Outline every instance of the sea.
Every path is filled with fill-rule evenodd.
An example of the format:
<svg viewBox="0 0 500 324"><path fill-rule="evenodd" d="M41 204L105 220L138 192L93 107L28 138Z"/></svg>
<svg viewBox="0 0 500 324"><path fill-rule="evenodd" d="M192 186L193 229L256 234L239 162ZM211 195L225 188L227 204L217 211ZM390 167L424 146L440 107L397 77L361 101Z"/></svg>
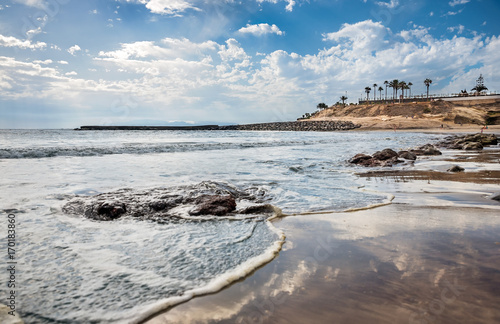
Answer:
<svg viewBox="0 0 500 324"><path fill-rule="evenodd" d="M0 303L7 305L14 289L16 310L27 323L136 323L161 310L203 294L216 292L275 258L287 236L274 225L271 218L292 215L305 218L308 213L331 211L340 212L388 203L391 198L390 193L366 191L356 173L365 170L346 162L357 153L371 153L388 147L399 151L439 140L443 135L393 132L270 132L236 131L104 131L46 130L0 130L0 211L2 215L0 225L3 268L15 263L15 288L8 288L9 274L4 270L0 275ZM236 200L238 206L264 203L275 207L275 213L244 215L237 212L228 216L190 216L188 205L176 210L175 217L167 219L127 216L108 221L90 219L80 212L67 213L64 207L77 200L90 204L100 195L123 201L148 202L148 197L161 192L187 197L194 191L223 194L233 192L245 193L244 199ZM6 238L10 218L14 220L15 235L14 246Z"/></svg>

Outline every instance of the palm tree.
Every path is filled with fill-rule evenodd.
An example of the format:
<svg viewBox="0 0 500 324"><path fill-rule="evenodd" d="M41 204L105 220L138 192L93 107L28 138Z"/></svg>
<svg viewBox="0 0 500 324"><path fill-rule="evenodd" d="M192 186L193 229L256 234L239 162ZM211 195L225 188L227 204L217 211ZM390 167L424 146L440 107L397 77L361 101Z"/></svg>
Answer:
<svg viewBox="0 0 500 324"><path fill-rule="evenodd" d="M479 94L483 91L485 91L489 89L486 86L479 84L477 85L473 88L472 87L471 91L476 91L477 94Z"/></svg>
<svg viewBox="0 0 500 324"><path fill-rule="evenodd" d="M371 90L371 88L369 87L365 87L365 91L367 94L367 101L369 101L369 94Z"/></svg>
<svg viewBox="0 0 500 324"><path fill-rule="evenodd" d="M407 83L404 81L402 81L399 83L399 87L402 91L402 95L403 101L404 103L405 92L406 86L407 88ZM398 101L401 102L401 101L402 100Z"/></svg>
<svg viewBox="0 0 500 324"><path fill-rule="evenodd" d="M389 87L393 88L393 102L397 96L397 91L399 87L399 80L397 79L395 79L389 83Z"/></svg>
<svg viewBox="0 0 500 324"><path fill-rule="evenodd" d="M432 83L432 80L428 78L424 80L424 84L426 85L427 89L427 101L429 98L429 87Z"/></svg>
<svg viewBox="0 0 500 324"><path fill-rule="evenodd" d="M389 84L390 83L386 80L385 82L384 80L385 90L385 100L387 100L387 88Z"/></svg>
<svg viewBox="0 0 500 324"><path fill-rule="evenodd" d="M375 83L373 84L374 96L374 100L376 100L376 96L377 86L379 86Z"/></svg>
<svg viewBox="0 0 500 324"><path fill-rule="evenodd" d="M344 109L345 107L345 103L344 102L349 98L347 97L343 95L343 96L340 97L340 99L342 102Z"/></svg>
<svg viewBox="0 0 500 324"><path fill-rule="evenodd" d="M378 90L380 94L380 100L382 100L382 91L385 90L381 87L379 87Z"/></svg>
<svg viewBox="0 0 500 324"><path fill-rule="evenodd" d="M411 82L408 83L409 92L409 96L411 99L411 86L413 86L413 83Z"/></svg>

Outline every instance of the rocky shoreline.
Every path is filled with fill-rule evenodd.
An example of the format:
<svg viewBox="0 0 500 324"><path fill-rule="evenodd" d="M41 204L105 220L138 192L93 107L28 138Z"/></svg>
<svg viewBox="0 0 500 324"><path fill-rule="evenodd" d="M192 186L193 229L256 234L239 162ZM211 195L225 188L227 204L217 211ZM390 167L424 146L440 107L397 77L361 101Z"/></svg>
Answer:
<svg viewBox="0 0 500 324"><path fill-rule="evenodd" d="M396 152L390 148L379 151L371 155L361 153L357 154L347 162L366 167L390 167L396 164L403 163L406 161L411 162L415 161L418 156L442 155L442 153L436 147L441 147L450 149L454 149L470 151L481 151L485 146L498 145L498 137L494 134L470 134L468 135L459 135L449 136L435 145L431 144L426 144L420 147L406 151ZM461 172L465 170L458 166L454 166L447 171L452 172Z"/></svg>
<svg viewBox="0 0 500 324"><path fill-rule="evenodd" d="M283 122L261 123L254 124L232 125L223 126L215 125L187 126L81 126L80 128L74 129L79 131L90 130L233 130L256 131L342 131L355 129L362 126L349 121L294 121L292 122Z"/></svg>

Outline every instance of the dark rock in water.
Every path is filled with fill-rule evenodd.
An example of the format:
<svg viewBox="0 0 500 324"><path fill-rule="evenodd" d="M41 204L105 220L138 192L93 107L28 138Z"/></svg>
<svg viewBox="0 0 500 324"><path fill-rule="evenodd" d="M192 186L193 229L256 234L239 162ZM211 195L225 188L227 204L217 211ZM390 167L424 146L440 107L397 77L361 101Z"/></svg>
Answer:
<svg viewBox="0 0 500 324"><path fill-rule="evenodd" d="M490 198L490 199L495 200L500 202L500 192L495 192L497 193L493 193L491 197Z"/></svg>
<svg viewBox="0 0 500 324"><path fill-rule="evenodd" d="M230 195L223 196L213 195L203 195L205 196L198 197L195 201L196 207L188 213L193 216L206 215L210 215L223 216L228 214L236 209L236 202L234 198Z"/></svg>
<svg viewBox="0 0 500 324"><path fill-rule="evenodd" d="M62 209L65 213L85 217L93 220L110 221L125 217L133 217L137 219L161 221L179 220L186 216L221 215L235 214L235 210L238 202L244 202L246 206L257 205L254 210L257 214L257 208L269 199L261 188L251 188L243 190L226 183L206 181L195 185L181 186L166 188L157 188L142 190L123 189L112 192L99 194L94 196L77 196L65 204Z"/></svg>
<svg viewBox="0 0 500 324"><path fill-rule="evenodd" d="M479 143L483 146L496 145L498 144L498 137L494 134L484 134L478 133L476 134L472 134L460 136L456 135L447 137L442 141L438 144L441 146L452 149L460 149L481 150L478 148L471 149L475 146L480 147L476 144L471 143Z"/></svg>
<svg viewBox="0 0 500 324"><path fill-rule="evenodd" d="M387 160L383 161L382 162L382 166L386 167L390 167L394 165L395 164L403 163L403 161L399 160L397 155Z"/></svg>
<svg viewBox="0 0 500 324"><path fill-rule="evenodd" d="M456 165L452 167L447 170L447 172L463 172L465 169L464 168L457 165Z"/></svg>
<svg viewBox="0 0 500 324"><path fill-rule="evenodd" d="M372 156L364 154L360 153L362 154L357 154L352 158L348 161L350 162L348 163L359 164L363 161L372 159Z"/></svg>
<svg viewBox="0 0 500 324"><path fill-rule="evenodd" d="M417 155L417 156L422 155L430 156L435 155L442 155L442 152L437 149L434 145L430 144L426 144L416 149L410 150L410 152L411 152Z"/></svg>
<svg viewBox="0 0 500 324"><path fill-rule="evenodd" d="M107 202L97 207L97 214L108 219L116 219L126 212L126 207L124 203L119 202L111 203L107 203Z"/></svg>
<svg viewBox="0 0 500 324"><path fill-rule="evenodd" d="M364 154L358 154L349 160L349 162L355 164L367 167L376 167L380 166L385 167L389 167L395 164L404 162L398 159L398 154L394 151L390 149L385 149L385 150L377 152L372 156Z"/></svg>
<svg viewBox="0 0 500 324"><path fill-rule="evenodd" d="M409 160L415 161L417 159L417 155L411 152L407 151L400 151L398 154L399 157L404 159Z"/></svg>
<svg viewBox="0 0 500 324"><path fill-rule="evenodd" d="M275 207L269 204L265 204L263 205L250 206L242 210L238 211L238 213L243 214L272 214L276 211Z"/></svg>
<svg viewBox="0 0 500 324"><path fill-rule="evenodd" d="M464 150L481 150L483 149L483 145L479 142L469 142L465 144L464 144L462 148Z"/></svg>
<svg viewBox="0 0 500 324"><path fill-rule="evenodd" d="M374 153L372 157L377 160L382 161L388 160L392 158L397 157L398 155L395 151L389 148L384 149L384 150Z"/></svg>

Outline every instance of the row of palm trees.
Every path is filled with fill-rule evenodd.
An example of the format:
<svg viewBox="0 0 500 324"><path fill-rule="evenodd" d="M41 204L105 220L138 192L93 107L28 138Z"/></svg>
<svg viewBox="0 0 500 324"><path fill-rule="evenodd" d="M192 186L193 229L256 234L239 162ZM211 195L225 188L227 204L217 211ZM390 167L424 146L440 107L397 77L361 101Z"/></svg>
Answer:
<svg viewBox="0 0 500 324"><path fill-rule="evenodd" d="M385 88L385 100L388 100L387 93L388 87L393 89L393 93L392 98L393 102L398 96L398 91L401 89L403 100L405 96L405 90L407 98L409 90L409 97L411 97L411 88L414 84L411 82L399 81L397 78L391 81L384 81ZM378 91L380 94L380 100L382 100L382 93L384 90L384 88L375 83L373 84L374 96L374 100L376 100L376 92ZM427 88L427 99L429 96L429 86L433 83L431 79L428 78L423 81ZM367 101L369 101L369 94L373 88L368 86L364 88L367 95Z"/></svg>

